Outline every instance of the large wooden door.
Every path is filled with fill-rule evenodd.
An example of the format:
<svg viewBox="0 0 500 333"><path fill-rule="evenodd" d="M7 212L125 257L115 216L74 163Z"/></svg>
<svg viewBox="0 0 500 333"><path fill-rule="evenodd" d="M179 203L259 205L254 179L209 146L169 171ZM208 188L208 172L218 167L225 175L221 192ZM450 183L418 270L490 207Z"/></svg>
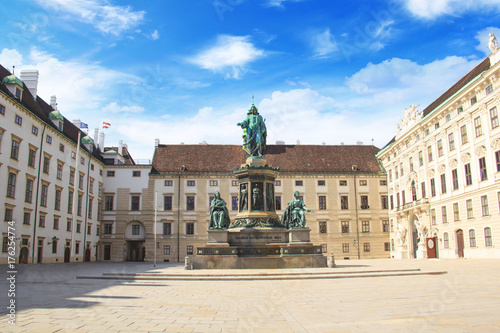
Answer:
<svg viewBox="0 0 500 333"><path fill-rule="evenodd" d="M460 229L456 231L457 246L457 250L459 258L463 258L464 256L464 246L463 231Z"/></svg>
<svg viewBox="0 0 500 333"><path fill-rule="evenodd" d="M110 260L111 258L111 245L105 245L104 248L104 260Z"/></svg>
<svg viewBox="0 0 500 333"><path fill-rule="evenodd" d="M65 263L69 263L70 261L70 249L71 248L67 247L65 249L64 257L64 261Z"/></svg>
<svg viewBox="0 0 500 333"><path fill-rule="evenodd" d="M427 258L437 258L436 246L437 242L437 237L434 237L430 238L426 238L427 254Z"/></svg>
<svg viewBox="0 0 500 333"><path fill-rule="evenodd" d="M37 257L37 263L42 263L43 250L43 246L39 246L38 248Z"/></svg>
<svg viewBox="0 0 500 333"><path fill-rule="evenodd" d="M85 251L85 260L83 261L88 262L92 261L91 260L90 257L91 259L91 252L90 248L87 248Z"/></svg>
<svg viewBox="0 0 500 333"><path fill-rule="evenodd" d="M20 252L19 263L22 264L28 264L28 261L29 251L27 247L22 247Z"/></svg>

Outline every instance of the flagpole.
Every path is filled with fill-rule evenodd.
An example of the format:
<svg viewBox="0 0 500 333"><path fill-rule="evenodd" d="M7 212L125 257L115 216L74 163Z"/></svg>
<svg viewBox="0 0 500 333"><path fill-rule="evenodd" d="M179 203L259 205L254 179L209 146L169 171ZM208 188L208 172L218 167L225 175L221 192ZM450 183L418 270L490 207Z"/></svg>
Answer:
<svg viewBox="0 0 500 333"><path fill-rule="evenodd" d="M73 193L72 216L71 234L70 253L70 263L71 261L71 257L73 256L74 242L75 229L76 219L76 210L78 190L77 189L76 183L78 175L78 163L80 144L81 135L81 131L79 128L78 133L77 146L77 150L75 160L75 174L73 182L74 189Z"/></svg>
<svg viewBox="0 0 500 333"><path fill-rule="evenodd" d="M154 203L155 207L154 220L154 257L154 267L156 267L156 251L157 247L156 242L157 237L156 234L157 234L156 230L157 212L157 191L155 191L155 198Z"/></svg>

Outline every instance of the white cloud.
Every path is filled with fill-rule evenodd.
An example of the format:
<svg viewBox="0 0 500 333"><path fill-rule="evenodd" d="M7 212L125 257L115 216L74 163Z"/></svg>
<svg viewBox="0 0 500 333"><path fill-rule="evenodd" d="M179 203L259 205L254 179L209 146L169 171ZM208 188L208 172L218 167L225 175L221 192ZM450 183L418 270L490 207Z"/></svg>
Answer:
<svg viewBox="0 0 500 333"><path fill-rule="evenodd" d="M284 8L284 3L289 2L293 2L293 3L305 1L306 0L266 0L265 5L267 7L275 7Z"/></svg>
<svg viewBox="0 0 500 333"><path fill-rule="evenodd" d="M247 71L247 65L252 62L260 58L265 56L265 52L256 48L249 40L249 36L239 36L219 35L215 45L205 50L188 60L190 62L197 65L201 68L211 70L215 72L225 72L227 77L231 77L237 79L241 77L241 75Z"/></svg>
<svg viewBox="0 0 500 333"><path fill-rule="evenodd" d="M141 113L145 111L144 107L138 106L123 106L117 105L119 104L115 102L111 102L101 109L105 112L116 113Z"/></svg>
<svg viewBox="0 0 500 333"><path fill-rule="evenodd" d="M463 14L467 12L474 11L494 10L499 11L500 9L500 2L497 0L477 0L473 1L453 0L400 0L409 11L416 16L425 19L434 19L443 15L450 15L454 16Z"/></svg>
<svg viewBox="0 0 500 333"><path fill-rule="evenodd" d="M4 48L0 54L0 64L10 71L12 72L12 66L14 66L19 67L23 65L23 57L17 50Z"/></svg>
<svg viewBox="0 0 500 333"><path fill-rule="evenodd" d="M159 33L156 29L150 36L150 39L155 40L159 39L160 37Z"/></svg>
<svg viewBox="0 0 500 333"><path fill-rule="evenodd" d="M322 59L328 57L332 53L338 51L338 46L333 35L331 33L329 27L323 31L319 32L313 32L309 38L310 38L311 47L313 48L314 56L315 58Z"/></svg>
<svg viewBox="0 0 500 333"><path fill-rule="evenodd" d="M125 31L132 29L142 23L146 13L143 11L133 11L130 6L121 6L111 5L109 1L105 0L37 0L38 3L49 10L59 12L68 15L67 20L77 20L92 25L97 29L106 34L119 35Z"/></svg>

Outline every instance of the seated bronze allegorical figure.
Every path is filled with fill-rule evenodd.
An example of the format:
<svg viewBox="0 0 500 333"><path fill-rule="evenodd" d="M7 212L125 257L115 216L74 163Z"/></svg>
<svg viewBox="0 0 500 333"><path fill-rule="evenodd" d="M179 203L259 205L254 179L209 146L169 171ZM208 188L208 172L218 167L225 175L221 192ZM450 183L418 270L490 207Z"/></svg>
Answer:
<svg viewBox="0 0 500 333"><path fill-rule="evenodd" d="M209 229L227 229L230 223L230 220L228 210L226 206L226 202L220 198L220 194L219 191L215 191L215 196L211 203L209 210L210 214L210 218Z"/></svg>
<svg viewBox="0 0 500 333"><path fill-rule="evenodd" d="M305 228L306 224L305 212L309 212L314 213L312 210L308 209L302 199L298 198L300 193L297 190L294 194L294 199L289 202L287 207L284 211L282 217L282 224L289 228Z"/></svg>

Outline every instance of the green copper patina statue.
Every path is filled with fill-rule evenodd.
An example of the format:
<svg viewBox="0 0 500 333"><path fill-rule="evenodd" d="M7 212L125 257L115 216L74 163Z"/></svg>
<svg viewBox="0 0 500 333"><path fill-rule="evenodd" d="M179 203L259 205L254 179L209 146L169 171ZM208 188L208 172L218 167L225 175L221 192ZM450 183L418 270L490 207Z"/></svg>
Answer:
<svg viewBox="0 0 500 333"><path fill-rule="evenodd" d="M287 207L283 213L282 218L282 224L289 228L304 228L306 224L305 212L310 212L314 213L312 210L308 209L302 199L298 198L300 193L297 190L294 194L294 199L289 202Z"/></svg>
<svg viewBox="0 0 500 333"><path fill-rule="evenodd" d="M258 110L253 103L248 112L247 116L245 120L236 125L243 127L243 150L248 153L252 157L262 157L266 147L266 141L267 133L266 126L264 120L260 114L259 115Z"/></svg>
<svg viewBox="0 0 500 333"><path fill-rule="evenodd" d="M209 229L227 229L230 223L230 220L228 210L226 206L226 202L220 198L220 194L219 191L215 191L215 196L211 203L209 210L210 214L210 218Z"/></svg>

